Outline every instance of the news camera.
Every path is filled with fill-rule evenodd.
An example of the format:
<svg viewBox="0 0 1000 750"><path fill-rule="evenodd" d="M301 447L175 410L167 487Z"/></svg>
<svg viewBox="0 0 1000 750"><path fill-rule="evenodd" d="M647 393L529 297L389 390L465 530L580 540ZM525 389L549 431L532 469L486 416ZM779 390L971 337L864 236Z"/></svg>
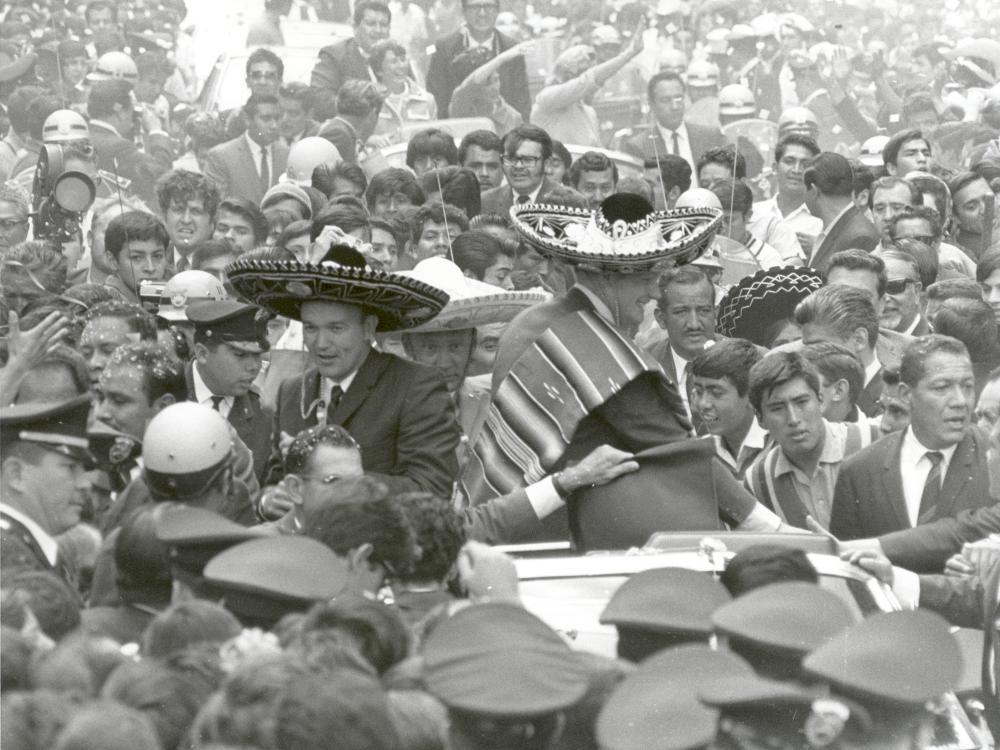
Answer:
<svg viewBox="0 0 1000 750"><path fill-rule="evenodd" d="M68 168L66 146L59 144L44 144L41 149L34 176L32 192L32 206L34 222L34 237L42 239L49 239L62 244L79 238L80 226L84 216L94 202L97 194L97 186L93 178L84 172Z"/></svg>

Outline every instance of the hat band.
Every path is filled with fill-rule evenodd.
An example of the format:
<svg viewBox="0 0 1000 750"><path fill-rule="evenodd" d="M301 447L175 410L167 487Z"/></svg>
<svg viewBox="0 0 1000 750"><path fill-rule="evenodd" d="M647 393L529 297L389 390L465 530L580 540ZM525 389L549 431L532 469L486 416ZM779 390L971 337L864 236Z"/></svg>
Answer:
<svg viewBox="0 0 1000 750"><path fill-rule="evenodd" d="M85 449L89 449L89 441L85 438L81 438L74 436L40 432L28 431L22 431L18 433L18 438L25 441L38 443L49 444L56 446L67 446Z"/></svg>

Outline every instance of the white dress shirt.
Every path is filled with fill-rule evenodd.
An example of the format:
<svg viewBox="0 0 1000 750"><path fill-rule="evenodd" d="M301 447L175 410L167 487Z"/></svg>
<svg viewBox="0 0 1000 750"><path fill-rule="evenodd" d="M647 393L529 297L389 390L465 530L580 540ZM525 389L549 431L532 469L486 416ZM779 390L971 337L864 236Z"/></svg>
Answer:
<svg viewBox="0 0 1000 750"><path fill-rule="evenodd" d="M864 385L867 387L879 374L882 368L882 364L876 355L875 355L872 362L865 368L865 376Z"/></svg>
<svg viewBox="0 0 1000 750"><path fill-rule="evenodd" d="M657 129L662 139L665 146L665 150L667 154L673 153L673 133L676 132L678 139L678 147L679 155L687 161L691 168L694 182L697 182L696 162L692 150L686 126L683 122L674 132L665 128L657 123Z"/></svg>
<svg viewBox="0 0 1000 750"><path fill-rule="evenodd" d="M213 408L213 397L216 396L207 385L200 374L198 363L194 362L192 368L192 378L194 389L195 400L200 404ZM225 396L219 405L218 411L225 418L227 418L234 404L234 396Z"/></svg>
<svg viewBox="0 0 1000 750"><path fill-rule="evenodd" d="M332 391L335 386L339 386L342 391L341 400L355 378L360 367L360 365L356 369L338 381L326 377L322 377L320 397L321 395L322 404L317 411L320 421L324 424L327 417L327 408L330 403L331 395Z"/></svg>
<svg viewBox="0 0 1000 750"><path fill-rule="evenodd" d="M931 450L922 445L916 437L911 426L906 428L902 442L900 458L900 468L904 500L911 526L915 526L919 517L920 505L925 483L933 465L930 459L925 454ZM941 466L941 475L942 485L958 444L937 451L943 455Z"/></svg>
<svg viewBox="0 0 1000 750"><path fill-rule="evenodd" d="M254 168L260 178L260 173L261 157L265 147L263 147L251 138L247 132L244 136L252 155ZM267 161L270 181L273 185L275 181L273 155L273 144L266 146L267 152Z"/></svg>

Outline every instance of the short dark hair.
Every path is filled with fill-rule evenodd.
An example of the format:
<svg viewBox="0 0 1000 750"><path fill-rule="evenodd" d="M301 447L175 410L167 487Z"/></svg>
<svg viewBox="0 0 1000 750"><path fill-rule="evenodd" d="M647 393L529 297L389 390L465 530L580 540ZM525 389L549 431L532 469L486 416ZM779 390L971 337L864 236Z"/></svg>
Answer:
<svg viewBox="0 0 1000 750"><path fill-rule="evenodd" d="M391 23L391 11L388 5L380 0L361 0L355 5L353 16L353 21L355 25L360 24L364 17L365 12L369 11L373 11L381 13L387 16Z"/></svg>
<svg viewBox="0 0 1000 750"><path fill-rule="evenodd" d="M859 195L865 190L870 190L872 185L876 179L876 175L872 168L864 164L859 159L849 159L852 172L852 194L855 196ZM884 168L879 167L879 174L883 174Z"/></svg>
<svg viewBox="0 0 1000 750"><path fill-rule="evenodd" d="M975 181L982 180L988 183L985 179L978 174L972 171L961 171L951 177L947 183L951 197L953 202L958 193L963 190Z"/></svg>
<svg viewBox="0 0 1000 750"><path fill-rule="evenodd" d="M254 246L263 243L267 238L269 231L267 219L257 205L247 199L231 196L219 202L217 212L225 211L239 215L251 225L254 237Z"/></svg>
<svg viewBox="0 0 1000 750"><path fill-rule="evenodd" d="M658 283L660 296L657 304L661 309L667 305L667 288L672 285L693 285L707 283L711 291L713 305L715 301L715 288L710 279L702 269L694 265L682 265L665 271L660 277Z"/></svg>
<svg viewBox="0 0 1000 750"><path fill-rule="evenodd" d="M938 176L924 172L911 172L906 179L915 185L921 193L921 203L925 195L931 195L942 224L946 221L950 213L951 195L947 183Z"/></svg>
<svg viewBox="0 0 1000 750"><path fill-rule="evenodd" d="M190 256L190 265L193 270L204 270L204 264L217 258L229 256L237 257L238 253L227 241L220 239L207 239L197 243L192 249ZM198 341L198 332L196 329L195 337Z"/></svg>
<svg viewBox="0 0 1000 750"><path fill-rule="evenodd" d="M824 194L845 197L852 196L854 192L853 173L850 163L847 158L839 154L831 152L822 152L811 160L804 173L803 180L807 189L815 185L820 192Z"/></svg>
<svg viewBox="0 0 1000 750"><path fill-rule="evenodd" d="M38 141L43 139L44 122L51 114L62 108L62 102L56 97L46 91L31 99L27 106L27 130L31 138Z"/></svg>
<svg viewBox="0 0 1000 750"><path fill-rule="evenodd" d="M917 91L905 97L902 104L901 120L904 124L908 123L915 114L929 110L934 112L935 116L939 119L940 117L932 95L926 91Z"/></svg>
<svg viewBox="0 0 1000 750"><path fill-rule="evenodd" d="M725 379L730 381L740 396L746 396L749 385L749 371L765 355L762 349L746 339L734 338L721 340L711 347L699 353L691 362L691 372L693 376L720 380Z"/></svg>
<svg viewBox="0 0 1000 750"><path fill-rule="evenodd" d="M116 104L131 111L132 104L131 100L132 84L123 79L112 79L93 82L88 97L87 110L90 117L97 118L103 118L113 115Z"/></svg>
<svg viewBox="0 0 1000 750"><path fill-rule="evenodd" d="M994 250L986 253L982 256L976 266L976 280L981 283L985 283L988 278L996 271L1000 270L1000 250Z"/></svg>
<svg viewBox="0 0 1000 750"><path fill-rule="evenodd" d="M177 402L187 399L187 386L183 364L167 349L152 341L143 341L138 343L123 344L114 351L108 362L106 370L116 367L132 367L142 370L144 379L143 388L149 404L166 395L172 395Z"/></svg>
<svg viewBox="0 0 1000 750"><path fill-rule="evenodd" d="M379 172L372 177L365 192L365 198L369 211L374 211L377 198L382 195L392 195L399 193L407 196L413 205L418 206L425 204L426 198L414 174L406 169L390 167Z"/></svg>
<svg viewBox="0 0 1000 750"><path fill-rule="evenodd" d="M410 139L407 146L406 163L411 169L415 168L415 161L421 157L440 157L446 160L449 165L458 165L458 152L452 135L438 128L429 128L417 132Z"/></svg>
<svg viewBox="0 0 1000 750"><path fill-rule="evenodd" d="M760 587L774 583L792 581L800 581L817 584L819 579L817 571L804 551L793 547L775 544L756 544L747 547L735 554L720 577L720 581L734 598Z"/></svg>
<svg viewBox="0 0 1000 750"><path fill-rule="evenodd" d="M398 212L393 212L378 218L371 218L371 225L373 230L377 229L391 234L397 244L397 248L400 252L409 238L409 225Z"/></svg>
<svg viewBox="0 0 1000 750"><path fill-rule="evenodd" d="M743 180L739 179L726 178L713 181L709 189L719 199L723 211L745 214L753 209L753 193Z"/></svg>
<svg viewBox="0 0 1000 750"><path fill-rule="evenodd" d="M429 170L419 180L424 195L430 195L439 191L441 201L461 208L470 219L480 213L482 205L479 181L472 169L450 165L445 167Z"/></svg>
<svg viewBox="0 0 1000 750"><path fill-rule="evenodd" d="M369 599L358 594L347 594L314 606L302 620L300 631L302 635L315 631L338 631L349 634L352 641L356 641L361 655L380 676L407 657L409 648L409 631L398 609L381 601Z"/></svg>
<svg viewBox="0 0 1000 750"><path fill-rule="evenodd" d="M468 133L462 138L458 148L458 164L463 165L469 149L473 146L485 151L495 151L499 154L503 154L503 144L501 139L494 132L487 130L476 130Z"/></svg>
<svg viewBox="0 0 1000 750"><path fill-rule="evenodd" d="M920 129L914 128L910 128L898 132L891 136L889 140L882 149L882 160L885 165L896 165L899 151L905 143L916 140L923 140L931 149L931 141L924 135Z"/></svg>
<svg viewBox="0 0 1000 750"><path fill-rule="evenodd" d="M306 471L310 460L317 449L321 446L361 451L359 444L344 427L334 424L307 428L297 433L289 446L284 458L284 469L286 474L300 474Z"/></svg>
<svg viewBox="0 0 1000 750"><path fill-rule="evenodd" d="M338 114L362 118L380 110L384 102L384 97L374 82L349 78L337 92L336 107Z"/></svg>
<svg viewBox="0 0 1000 750"><path fill-rule="evenodd" d="M313 102L312 97L312 90L306 83L299 81L290 81L281 85L278 90L278 97L293 100L299 102L302 106L304 111L308 112L311 111Z"/></svg>
<svg viewBox="0 0 1000 750"><path fill-rule="evenodd" d="M916 205L906 207L891 219L888 225L889 235L894 238L895 230L899 222L914 219L920 219L928 222L931 228L931 234L935 240L941 239L943 232L943 227L941 217L936 209L924 205L919 201Z"/></svg>
<svg viewBox="0 0 1000 750"><path fill-rule="evenodd" d="M524 141L532 141L540 144L542 151L542 161L546 161L553 155L553 143L550 135L543 129L534 125L522 124L505 134L502 141L504 156L513 156Z"/></svg>
<svg viewBox="0 0 1000 750"><path fill-rule="evenodd" d="M206 643L221 644L240 633L241 627L235 616L219 604L201 599L173 602L167 609L158 613L149 624L142 638L142 653L149 659L163 659L180 652L195 644Z"/></svg>
<svg viewBox="0 0 1000 750"><path fill-rule="evenodd" d="M569 168L569 184L577 189L583 172L600 172L611 170L613 183L617 184L619 177L617 166L609 157L602 153L594 151L588 151L575 160Z"/></svg>
<svg viewBox="0 0 1000 750"><path fill-rule="evenodd" d="M647 85L647 100L652 101L654 97L657 85L665 81L673 81L678 83L682 89L682 94L686 89L686 85L680 75L672 71L659 71L650 78Z"/></svg>
<svg viewBox="0 0 1000 750"><path fill-rule="evenodd" d="M851 271L866 271L875 275L877 283L877 293L880 298L885 294L887 279L884 261L879 257L861 249L852 249L838 252L832 255L824 274L824 283L827 283L830 274L836 267Z"/></svg>
<svg viewBox="0 0 1000 750"><path fill-rule="evenodd" d="M920 191L913 183L906 179L901 177L888 175L879 178L873 181L869 188L870 191L868 204L871 209L874 204L874 195L879 190L890 190L898 186L905 186L909 192L911 204L914 206L922 204L922 197Z"/></svg>
<svg viewBox="0 0 1000 750"><path fill-rule="evenodd" d="M832 327L839 336L846 339L852 335L856 329L862 328L867 332L869 349L874 349L877 342L879 326L878 315L871 299L867 293L859 289L840 284L826 285L809 295L797 305L795 312L796 323L801 327L814 322L822 322Z"/></svg>
<svg viewBox="0 0 1000 750"><path fill-rule="evenodd" d="M17 87L10 95L7 101L7 109L10 125L14 132L20 134L27 132L30 128L30 119L29 106L34 99L46 95L46 89L33 85ZM44 124L44 117L38 126L39 138Z"/></svg>
<svg viewBox="0 0 1000 750"><path fill-rule="evenodd" d="M882 255L883 259L894 258L904 260L912 265L916 272L922 287L925 290L936 281L938 270L938 259L936 254L930 246L914 238L903 238L894 241L886 247L885 251Z"/></svg>
<svg viewBox="0 0 1000 750"><path fill-rule="evenodd" d="M470 230L461 234L452 241L452 258L462 271L470 273L475 278L482 281L486 270L497 263L498 257L505 254L503 246L494 236L483 230Z"/></svg>
<svg viewBox="0 0 1000 750"><path fill-rule="evenodd" d="M698 176L706 164L717 164L725 167L732 176L738 180L745 179L747 172L746 158L732 145L711 147L701 155L697 163L695 172Z"/></svg>
<svg viewBox="0 0 1000 750"><path fill-rule="evenodd" d="M361 204L354 205L345 202L327 205L313 220L310 235L311 240L315 241L322 231L323 227L330 225L334 225L346 233L359 229L367 229L367 236L366 240L370 240L370 216Z"/></svg>
<svg viewBox="0 0 1000 750"><path fill-rule="evenodd" d="M668 192L675 187L679 188L680 192L685 192L691 188L692 182L692 172L690 164L681 156L672 154L663 154L657 159L644 160L644 169L659 169L663 191Z"/></svg>
<svg viewBox="0 0 1000 750"><path fill-rule="evenodd" d="M931 319L935 333L953 337L962 342L970 353L974 351L986 356L995 351L997 346L998 328L994 314L990 305L981 299L957 298L943 300Z"/></svg>
<svg viewBox="0 0 1000 750"><path fill-rule="evenodd" d="M832 383L842 379L848 382L848 397L853 407L865 384L865 369L855 354L845 347L835 343L823 341L804 346L801 351L827 381Z"/></svg>
<svg viewBox="0 0 1000 750"><path fill-rule="evenodd" d="M774 389L796 378L801 378L818 397L820 390L820 380L818 371L813 364L808 361L802 353L795 351L772 351L753 366L749 374L749 399L753 407L758 414L762 413L763 402Z"/></svg>
<svg viewBox="0 0 1000 750"><path fill-rule="evenodd" d="M821 149L816 140L809 136L801 133L789 133L779 139L775 147L775 162L779 162L783 157L788 147L792 145L796 145L806 149L815 157L821 153Z"/></svg>
<svg viewBox="0 0 1000 750"><path fill-rule="evenodd" d="M218 186L202 174L180 169L174 169L163 175L156 183L156 192L161 212L165 215L173 203L184 205L192 199L201 199L204 203L205 209L214 220L221 197Z"/></svg>
<svg viewBox="0 0 1000 750"><path fill-rule="evenodd" d="M414 492L397 496L399 501L415 533L419 554L410 572L405 575L404 580L444 582L454 568L460 551L466 540L465 526L461 516L454 508L450 500L426 492Z"/></svg>
<svg viewBox="0 0 1000 750"><path fill-rule="evenodd" d="M982 299L982 289L976 281L963 276L963 277L940 279L924 289L929 300L941 301L953 298Z"/></svg>
<svg viewBox="0 0 1000 750"><path fill-rule="evenodd" d="M333 194L336 178L346 180L359 187L361 194L365 192L368 186L368 180L362 168L357 164L352 162L340 161L336 165L320 164L315 167L311 176L311 185L329 198Z"/></svg>
<svg viewBox="0 0 1000 750"><path fill-rule="evenodd" d="M141 341L155 342L157 338L157 331L155 318L138 305L118 300L112 301L99 303L90 308L85 315L85 320L89 322L102 317L114 318L126 321L131 332L139 334Z"/></svg>
<svg viewBox="0 0 1000 750"><path fill-rule="evenodd" d="M425 224L429 221L439 224L447 223L451 226L457 226L461 232L467 231L469 227L468 219L463 211L455 206L438 202L424 204L414 213L410 221L410 236L412 243L417 244L423 232ZM458 235L458 231L452 235L453 241Z"/></svg>
<svg viewBox="0 0 1000 750"><path fill-rule="evenodd" d="M904 349L900 363L899 372L900 381L911 387L916 387L921 379L927 375L926 364L931 355L939 352L964 357L971 360L967 346L958 339L951 336L938 334L931 334L916 338Z"/></svg>
<svg viewBox="0 0 1000 750"><path fill-rule="evenodd" d="M276 107L280 107L279 99L276 95L268 94L253 93L248 98L244 106L244 113L249 117L255 117L260 107L264 105L272 105Z"/></svg>
<svg viewBox="0 0 1000 750"><path fill-rule="evenodd" d="M142 211L128 211L111 220L107 227L105 234L105 247L108 254L118 260L122 251L130 241L153 241L166 252L170 241L166 227L160 219L152 214Z"/></svg>
<svg viewBox="0 0 1000 750"><path fill-rule="evenodd" d="M279 81L283 79L284 73L284 65L283 61L276 53L269 49L265 48L257 48L246 58L245 71L246 76L250 75L251 68L254 64L262 62L275 66L277 69Z"/></svg>
<svg viewBox="0 0 1000 750"><path fill-rule="evenodd" d="M40 628L50 639L57 641L61 640L80 625L80 613L77 597L62 578L49 570L15 569L5 573L3 587L5 596L18 591L16 596L22 600L36 617Z"/></svg>

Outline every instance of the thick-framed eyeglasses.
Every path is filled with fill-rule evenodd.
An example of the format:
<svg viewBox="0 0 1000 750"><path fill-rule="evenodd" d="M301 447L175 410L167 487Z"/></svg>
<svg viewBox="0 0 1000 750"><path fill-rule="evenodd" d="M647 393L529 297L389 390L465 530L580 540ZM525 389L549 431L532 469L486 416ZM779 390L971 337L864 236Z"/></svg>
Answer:
<svg viewBox="0 0 1000 750"><path fill-rule="evenodd" d="M505 165L510 166L536 167L542 162L542 158L533 156L504 156L503 161Z"/></svg>
<svg viewBox="0 0 1000 750"><path fill-rule="evenodd" d="M908 278L898 279L888 281L886 287L886 292L892 295L896 295L904 293L908 285L918 283L917 280Z"/></svg>

